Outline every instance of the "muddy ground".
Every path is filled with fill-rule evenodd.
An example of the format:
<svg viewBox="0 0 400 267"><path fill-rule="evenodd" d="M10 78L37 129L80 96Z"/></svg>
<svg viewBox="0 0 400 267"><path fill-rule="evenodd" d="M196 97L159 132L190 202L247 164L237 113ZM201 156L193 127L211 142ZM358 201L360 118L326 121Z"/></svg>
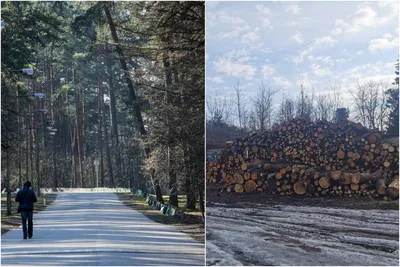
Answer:
<svg viewBox="0 0 400 267"><path fill-rule="evenodd" d="M213 206L213 203L223 203L232 207L242 207L244 202L249 203L256 203L268 205L281 205L302 206L325 207L356 209L386 209L399 210L399 201L388 201L378 200L360 196L346 197L341 198L337 196L333 197L325 196L327 197L311 197L294 195L292 196L268 195L264 192L244 193L234 193L236 192L229 193L225 191L220 193L222 186L218 184L207 185L207 207Z"/></svg>
<svg viewBox="0 0 400 267"><path fill-rule="evenodd" d="M207 265L258 265L262 266L271 265L364 265L375 266L382 265L399 266L399 218L398 201L379 201L363 197L344 198L332 197L319 198L270 196L263 193L245 194L221 192L217 185L207 187L206 233L207 259Z"/></svg>

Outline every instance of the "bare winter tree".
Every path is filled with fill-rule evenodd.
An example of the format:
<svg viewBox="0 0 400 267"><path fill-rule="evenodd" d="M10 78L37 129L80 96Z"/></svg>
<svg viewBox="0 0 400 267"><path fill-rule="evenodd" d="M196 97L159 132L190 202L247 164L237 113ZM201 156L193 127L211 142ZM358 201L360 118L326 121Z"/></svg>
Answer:
<svg viewBox="0 0 400 267"><path fill-rule="evenodd" d="M295 113L296 103L292 99L284 97L283 95L282 101L280 105L279 115L278 115L280 123L291 120L293 117L294 119Z"/></svg>
<svg viewBox="0 0 400 267"><path fill-rule="evenodd" d="M377 120L378 126L381 131L386 130L389 124L389 115L390 111L387 105L388 96L386 92L387 91L387 87L385 87L381 89L379 93L380 95L380 102L378 107L379 111L379 116L378 114Z"/></svg>
<svg viewBox="0 0 400 267"><path fill-rule="evenodd" d="M207 110L207 121L214 122L220 120L226 123L228 123L230 120L231 115L232 111L232 104L231 102L227 100L227 96L225 95L221 95L217 93L213 94L215 95L210 94L208 95L206 104Z"/></svg>
<svg viewBox="0 0 400 267"><path fill-rule="evenodd" d="M241 131L242 136L243 134L243 130L245 123L245 119L247 111L246 110L246 100L243 94L244 90L244 88L240 86L240 84L239 80L234 84L235 96L235 101L233 101L234 105L236 106L237 112L237 116L239 123L239 127Z"/></svg>
<svg viewBox="0 0 400 267"><path fill-rule="evenodd" d="M360 121L363 124L369 128L374 129L384 130L387 123L387 118L388 112L386 107L386 103L387 97L384 92L387 90L387 86L380 82L369 81L368 83L362 84L358 83L356 89L350 92L353 98L354 103L356 107L355 114L355 119Z"/></svg>
<svg viewBox="0 0 400 267"><path fill-rule="evenodd" d="M341 107L343 103L342 99L341 88L341 83L337 81L329 83L328 82L329 89L332 93L332 98L333 108L331 116L331 120L335 120L334 119L336 116L336 110Z"/></svg>
<svg viewBox="0 0 400 267"><path fill-rule="evenodd" d="M332 110L333 106L331 96L328 92L328 94L320 94L316 96L316 119L323 120L328 120L330 117L330 111Z"/></svg>
<svg viewBox="0 0 400 267"><path fill-rule="evenodd" d="M255 100L253 100L254 104L255 111L255 115L257 119L261 133L262 132L271 127L272 123L271 118L272 120L272 108L274 101L274 95L280 90L274 90L270 88L265 87L263 83L261 83L258 90Z"/></svg>
<svg viewBox="0 0 400 267"><path fill-rule="evenodd" d="M301 90L296 102L296 116L300 117L307 120L312 120L314 111L313 105L314 97L314 93L310 96L306 93L302 84L301 85Z"/></svg>
<svg viewBox="0 0 400 267"><path fill-rule="evenodd" d="M327 94L321 94L316 96L316 100L315 115L316 119L326 120L330 121L334 121L336 114L336 110L341 107L342 102L341 91L341 84L338 82L329 82L327 90L326 89Z"/></svg>
<svg viewBox="0 0 400 267"><path fill-rule="evenodd" d="M247 126L250 130L255 131L259 129L260 129L259 124L259 122L257 118L257 111L251 110L248 115L247 122Z"/></svg>

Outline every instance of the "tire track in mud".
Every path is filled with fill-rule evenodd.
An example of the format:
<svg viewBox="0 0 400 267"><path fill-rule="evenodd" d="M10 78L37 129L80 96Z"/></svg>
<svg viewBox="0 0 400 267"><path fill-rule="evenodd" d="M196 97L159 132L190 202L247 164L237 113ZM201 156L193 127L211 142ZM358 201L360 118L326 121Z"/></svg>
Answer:
<svg viewBox="0 0 400 267"><path fill-rule="evenodd" d="M394 265L398 265L398 220L399 216L398 211L364 210L355 210L320 208L300 207L281 206L263 207L256 205L250 205L245 210L241 207L229 208L217 205L207 208L207 244L211 243L244 265ZM217 265L218 252L207 250L207 265ZM230 265L225 257L224 265ZM347 215L340 214L342 212Z"/></svg>

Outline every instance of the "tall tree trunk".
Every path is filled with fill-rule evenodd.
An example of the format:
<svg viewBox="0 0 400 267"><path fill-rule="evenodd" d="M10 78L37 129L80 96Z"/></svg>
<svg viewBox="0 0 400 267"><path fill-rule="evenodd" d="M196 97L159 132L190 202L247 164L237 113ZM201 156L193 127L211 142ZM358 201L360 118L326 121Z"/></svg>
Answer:
<svg viewBox="0 0 400 267"><path fill-rule="evenodd" d="M20 131L20 117L19 98L19 94L18 89L16 89L17 103L17 111L18 115L17 124L17 136L18 144L20 144L22 143ZM18 145L18 176L19 174L18 184L19 188L22 188L22 164L21 151L21 147L22 146Z"/></svg>
<svg viewBox="0 0 400 267"><path fill-rule="evenodd" d="M116 158L116 168L115 173L117 178L121 180L122 176L121 155L119 145L119 141L118 130L116 113L116 101L115 90L113 82L112 69L112 63L110 59L108 59L107 62L108 76L108 80L110 91L110 102L111 120L112 130L111 135L113 151L115 152Z"/></svg>
<svg viewBox="0 0 400 267"><path fill-rule="evenodd" d="M75 65L73 68L73 82L74 86L75 106L75 118L76 132L77 138L78 160L78 164L80 179L80 187L82 188L84 187L83 180L83 164L84 156L83 152L84 150L83 146L82 133L82 121L81 106L81 102L80 91L78 88L76 81L76 74Z"/></svg>
<svg viewBox="0 0 400 267"><path fill-rule="evenodd" d="M116 46L116 50L119 56L121 66L124 72L125 79L128 86L135 115L137 119L139 131L142 136L146 136L146 132L140 108L137 99L136 93L133 84L132 80L130 78L124 54L122 48L120 44L115 25L112 18L111 13L108 7L109 3L105 2L104 3L100 2L103 6L107 19L113 40ZM151 151L149 147L145 147L146 157L150 157ZM154 185L153 175L150 175L151 182L153 186L154 192L156 189Z"/></svg>
<svg viewBox="0 0 400 267"><path fill-rule="evenodd" d="M34 128L34 115L35 113L33 105L31 105L31 115L30 132L31 130L30 137L30 168L32 175L32 180L31 182L32 186L32 190L36 189L35 188L35 178L33 174L34 170L33 165L33 144L36 139ZM34 92L33 90L32 92Z"/></svg>
<svg viewBox="0 0 400 267"><path fill-rule="evenodd" d="M108 169L109 183L109 187L114 187L114 178L113 173L112 162L110 152L108 135L108 131L107 126L106 119L104 116L104 124L103 122L104 128L104 132L106 151L106 156ZM106 114L104 106L104 103L102 103L103 109L103 114Z"/></svg>
<svg viewBox="0 0 400 267"><path fill-rule="evenodd" d="M56 190L58 186L57 168L56 163L56 155L57 143L57 139L55 138L61 139L59 135L61 134L61 131L59 131L57 137L53 135L53 142L52 157L53 161L52 159L53 167L52 165L53 171L53 188ZM53 65L51 65L50 68L50 91L51 99L50 104L51 116L51 120L54 120L54 105L53 101L54 86L53 82L54 76L54 72ZM59 122L60 128L61 126L61 122Z"/></svg>
<svg viewBox="0 0 400 267"><path fill-rule="evenodd" d="M57 189L58 187L57 170L56 158L57 140L56 136L54 136L53 139L52 160L53 158L53 183L54 189Z"/></svg>
<svg viewBox="0 0 400 267"><path fill-rule="evenodd" d="M26 149L25 154L26 158L25 161L26 175L25 180L28 181L29 179L29 143L30 143L28 138L26 141ZM26 132L29 132L29 122L30 121L26 120L26 126L24 122L23 127L26 127ZM28 110L30 110L29 108ZM25 122L25 119L24 120Z"/></svg>
<svg viewBox="0 0 400 267"><path fill-rule="evenodd" d="M124 54L120 44L119 40L113 20L109 9L107 6L108 3L104 3L103 5L107 18L110 29L114 42L116 46L116 50L119 56L120 61L129 90L136 118L137 118L139 129L141 135L146 135L146 131L144 125L143 119L141 113L137 100L136 93L132 81L129 76L129 70L128 70ZM148 147L146 153L150 154L150 150Z"/></svg>
<svg viewBox="0 0 400 267"><path fill-rule="evenodd" d="M12 215L11 197L10 182L10 173L9 156L9 151L7 151L6 154L6 182L7 200L7 214L8 216Z"/></svg>
<svg viewBox="0 0 400 267"><path fill-rule="evenodd" d="M40 175L40 145L39 140L37 137L39 136L38 132L36 135L35 150L35 161L36 169L37 187L37 195L39 198L40 194L41 178ZM37 131L39 131L38 129Z"/></svg>
<svg viewBox="0 0 400 267"><path fill-rule="evenodd" d="M192 162L190 158L190 150L188 145L184 143L184 156L185 160L187 159L187 170L185 171L186 175L185 182L186 195L187 197L186 208L194 210L196 207L196 194L195 194L197 186L192 180L192 176L194 175L193 170Z"/></svg>
<svg viewBox="0 0 400 267"><path fill-rule="evenodd" d="M103 94L101 94L100 109L101 107L102 114L104 114L103 123L105 144L106 152L106 156L108 171L108 175L109 181L108 186L110 187L114 187L114 179L112 163L110 152L109 142L107 124L107 113L105 107L103 98Z"/></svg>
<svg viewBox="0 0 400 267"><path fill-rule="evenodd" d="M76 130L74 127L74 125L71 125L71 131L73 131L72 140L72 148L71 146L72 152L71 150L72 158L72 162L73 178L72 183L74 188L75 187L76 188L77 170L77 163L76 165L77 159L76 161L77 156L76 139Z"/></svg>
<svg viewBox="0 0 400 267"><path fill-rule="evenodd" d="M173 84L172 83L172 75L171 64L170 59L168 55L168 52L164 52L163 59L164 70L166 91L167 99L167 105L172 107L173 103L172 92L171 94ZM170 192L175 192L174 190L170 190L176 185L176 174L175 170L174 157L171 157L171 146L173 152L174 145L168 142L167 153L167 161L169 181L169 186ZM169 139L171 134L170 129L172 121L172 114L168 113L167 116L167 138ZM171 195L172 196L174 200L176 198ZM168 42L165 39L164 42ZM177 204L176 202L172 205Z"/></svg>
<svg viewBox="0 0 400 267"><path fill-rule="evenodd" d="M41 146L39 138L40 136L40 126L38 125L36 125L36 129L35 148L35 160L36 170L37 188L37 195L39 198L40 194L41 179L40 168L40 146ZM39 99L37 99L37 109L38 111L41 107L40 106ZM40 115L39 113L38 116L42 117L41 113Z"/></svg>
<svg viewBox="0 0 400 267"><path fill-rule="evenodd" d="M99 119L98 128L98 140L97 140L99 152L100 160L100 166L99 164L100 172L99 170L100 176L101 186L104 187L105 185L104 177L103 156L103 148L102 127L103 129L102 120L102 114L103 108L102 110L103 97L103 93L101 83L102 83L101 79L100 72L98 72L98 115ZM98 60L99 68L101 65L100 52L100 48L99 47L98 54Z"/></svg>

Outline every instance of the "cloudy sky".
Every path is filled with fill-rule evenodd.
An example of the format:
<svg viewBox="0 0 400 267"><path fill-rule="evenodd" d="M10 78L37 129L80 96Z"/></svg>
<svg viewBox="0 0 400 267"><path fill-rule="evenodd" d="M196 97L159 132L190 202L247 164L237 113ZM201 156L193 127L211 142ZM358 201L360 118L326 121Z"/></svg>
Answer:
<svg viewBox="0 0 400 267"><path fill-rule="evenodd" d="M394 78L394 65L399 53L399 22L398 18L399 6L397 2L206 2L206 57L207 95L212 96L217 91L220 96L233 97L233 85L238 79L249 97L254 96L258 86L262 82L271 88L281 88L285 95L294 96L299 90L301 81L310 92L313 88L317 94L327 89L327 82L341 81L345 101L350 103L350 95L346 92L358 81L376 80L391 83Z"/></svg>

